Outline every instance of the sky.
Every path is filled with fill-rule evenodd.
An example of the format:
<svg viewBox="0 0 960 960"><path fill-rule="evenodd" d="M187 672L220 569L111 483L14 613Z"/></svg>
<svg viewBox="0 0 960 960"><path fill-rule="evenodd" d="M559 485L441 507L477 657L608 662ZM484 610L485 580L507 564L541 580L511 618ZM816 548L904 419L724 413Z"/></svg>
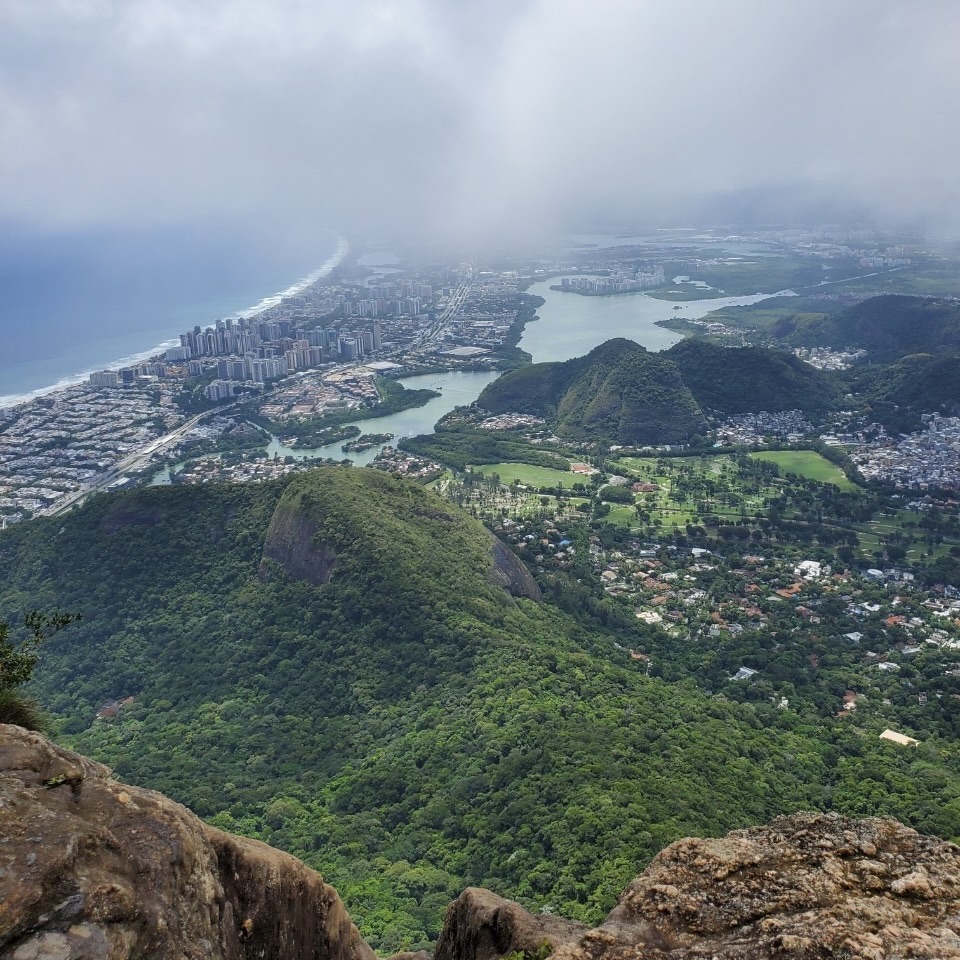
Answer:
<svg viewBox="0 0 960 960"><path fill-rule="evenodd" d="M0 222L38 231L149 228L203 221L241 223L295 235L321 224L351 235L497 245L601 226L674 225L702 218L823 220L834 213L939 231L960 230L960 122L959 4L954 0L578 0L0 0Z"/></svg>

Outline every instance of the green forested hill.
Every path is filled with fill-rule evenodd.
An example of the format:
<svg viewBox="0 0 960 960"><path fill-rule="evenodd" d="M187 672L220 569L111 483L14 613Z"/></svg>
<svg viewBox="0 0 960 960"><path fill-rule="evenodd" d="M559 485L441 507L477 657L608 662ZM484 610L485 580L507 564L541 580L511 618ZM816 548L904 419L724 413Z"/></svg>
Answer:
<svg viewBox="0 0 960 960"><path fill-rule="evenodd" d="M629 340L615 339L601 344L585 356L560 363L536 364L507 374L484 389L477 402L480 407L496 412L519 411L538 414L555 423L558 435L567 439L629 444L681 443L701 429L705 422L702 412L681 379L675 364Z"/></svg>
<svg viewBox="0 0 960 960"><path fill-rule="evenodd" d="M534 364L508 373L483 390L477 405L497 413L510 411L535 413L551 422L559 436L568 440L641 445L687 442L704 427L703 412L726 416L750 412L798 409L817 416L835 408L847 392L879 405L877 418L890 421L884 409L907 408L914 411L955 410L959 401L956 372L960 347L960 306L954 301L887 294L832 313L787 315L768 331L775 344L866 349L871 365L841 374L825 373L785 352L761 347L724 348L699 337L685 339L657 355L624 338L605 342L585 356L563 362Z"/></svg>
<svg viewBox="0 0 960 960"><path fill-rule="evenodd" d="M943 411L955 414L960 406L960 355L934 355L926 353L907 356L893 364L856 367L844 374L849 389L869 401L881 402L928 412Z"/></svg>
<svg viewBox="0 0 960 960"><path fill-rule="evenodd" d="M700 405L725 415L732 415L762 410L775 411L798 409L810 412L822 412L834 406L839 396L832 378L789 353L761 348L723 348L699 338L689 338L679 342L663 354L679 368L684 382Z"/></svg>
<svg viewBox="0 0 960 960"><path fill-rule="evenodd" d="M867 349L872 362L892 363L908 355L920 353L960 352L960 305L955 301L898 295L887 295L871 298L837 313L799 322L787 320L773 330L773 336L784 344L841 348L852 347Z"/></svg>
<svg viewBox="0 0 960 960"><path fill-rule="evenodd" d="M558 435L568 439L627 444L685 443L705 426L702 408L724 416L748 412L798 409L818 414L834 407L840 394L832 378L788 353L761 348L722 348L697 337L684 340L658 355L626 339L608 340L583 357L564 362L536 364L511 372L486 387L477 402L480 407L496 412L516 411L537 414L554 424Z"/></svg>
<svg viewBox="0 0 960 960"><path fill-rule="evenodd" d="M595 921L609 909L617 892L659 848L685 834L716 834L803 807L893 814L926 831L960 838L960 763L955 745L931 740L913 752L895 749L856 727L760 704L738 706L689 685L649 678L629 655L626 637L581 625L552 605L518 597L524 574L499 557L485 528L429 491L375 471L327 468L268 485L155 488L99 497L71 515L26 524L0 533L0 605L11 622L26 608L60 606L84 618L45 647L32 692L49 708L60 740L113 766L121 777L169 793L220 825L268 840L303 857L337 886L364 933L384 951L425 944L437 935L445 903L466 884L483 884L528 904ZM96 719L99 707L130 697L113 719Z"/></svg>

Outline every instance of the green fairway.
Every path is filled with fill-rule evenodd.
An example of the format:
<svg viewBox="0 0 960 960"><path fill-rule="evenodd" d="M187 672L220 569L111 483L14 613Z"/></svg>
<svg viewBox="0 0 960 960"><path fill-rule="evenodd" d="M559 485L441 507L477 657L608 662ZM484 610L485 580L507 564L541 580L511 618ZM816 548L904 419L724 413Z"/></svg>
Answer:
<svg viewBox="0 0 960 960"><path fill-rule="evenodd" d="M832 484L844 490L852 490L857 488L840 469L815 451L803 450L787 450L783 451L769 451L750 453L751 458L770 461L776 463L784 473L793 473L804 478Z"/></svg>
<svg viewBox="0 0 960 960"><path fill-rule="evenodd" d="M564 471L517 462L504 462L500 463L479 465L470 468L474 473L487 477L497 473L503 483L509 484L517 479L521 484L535 488L546 487L555 487L561 482L565 488L570 488L574 482L583 482L586 478Z"/></svg>
<svg viewBox="0 0 960 960"><path fill-rule="evenodd" d="M636 526L638 523L635 508L625 505L619 505L612 508L608 514L602 518L603 522L614 524L622 524L628 526Z"/></svg>

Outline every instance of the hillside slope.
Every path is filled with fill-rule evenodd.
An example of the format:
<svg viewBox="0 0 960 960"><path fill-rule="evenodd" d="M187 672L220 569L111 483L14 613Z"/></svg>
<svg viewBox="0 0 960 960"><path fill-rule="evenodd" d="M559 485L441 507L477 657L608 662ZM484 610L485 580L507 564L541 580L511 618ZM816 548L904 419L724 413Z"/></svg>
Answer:
<svg viewBox="0 0 960 960"><path fill-rule="evenodd" d="M705 418L673 363L629 340L616 339L605 342L583 357L557 363L537 364L508 373L484 389L477 401L478 406L496 413L510 411L533 413L554 422L559 436L569 439L627 444L681 443L705 426Z"/></svg>
<svg viewBox="0 0 960 960"><path fill-rule="evenodd" d="M286 960L374 960L374 954L352 924L337 893L304 864L273 848L211 828L164 795L115 781L106 768L18 727L0 725L0 833L4 842L5 866L0 875L0 952L13 960L140 960L282 958ZM842 956L960 957L960 852L956 846L920 835L892 820L855 820L832 815L799 814L713 840L684 839L665 850L621 894L616 907L597 930L544 912L535 915L485 889L468 888L447 909L435 960L493 960L515 952L571 960L720 958ZM415 868L392 875L395 886L408 886Z"/></svg>
<svg viewBox="0 0 960 960"><path fill-rule="evenodd" d="M106 960L180 960L204 957L214 960L239 960L265 956L296 960L375 960L375 955L352 924L336 891L296 859L255 841L234 837L203 824L195 815L161 794L116 782L108 768L52 744L42 736L14 726L0 725L0 832L4 846L4 868L0 873L0 953L15 960Z"/></svg>
<svg viewBox="0 0 960 960"><path fill-rule="evenodd" d="M773 331L773 336L788 345L824 346L838 349L853 347L867 350L872 362L891 363L911 354L923 353L960 352L960 305L954 301L901 295L886 295L869 299L836 313L806 322L786 321Z"/></svg>
<svg viewBox="0 0 960 960"><path fill-rule="evenodd" d="M835 406L838 399L838 390L829 376L791 354L763 348L726 348L717 346L701 338L687 338L665 351L664 356L677 365L684 383L700 406L725 416L765 410L771 412L798 409L811 413L821 413Z"/></svg>
<svg viewBox="0 0 960 960"><path fill-rule="evenodd" d="M893 364L856 367L847 373L846 378L851 390L871 401L892 404L924 412L940 411L954 415L960 410L960 355L923 353L907 356Z"/></svg>
<svg viewBox="0 0 960 960"><path fill-rule="evenodd" d="M618 634L579 626L557 608L522 597L523 575L495 553L483 526L423 488L374 471L327 468L271 484L142 489L98 498L67 516L16 527L0 533L0 604L12 623L24 609L63 607L84 620L46 645L32 692L50 709L58 735L131 781L162 790L225 829L266 840L305 859L337 887L366 938L383 950L429 944L438 935L445 906L464 886L482 884L526 903L595 924L636 870L667 844L685 835L714 835L801 808L892 814L931 833L960 838L960 781L955 746L931 740L917 751L899 751L856 728L764 705L740 705L645 675Z"/></svg>
<svg viewBox="0 0 960 960"><path fill-rule="evenodd" d="M722 348L699 338L685 339L661 354L651 353L631 341L620 339L605 342L583 357L564 362L536 364L511 372L484 388L476 405L496 413L512 411L540 415L554 425L558 437L573 440L636 445L686 442L705 427L704 409L720 417L749 412L800 409L815 415L835 407L840 394L834 379L790 354L762 348Z"/></svg>

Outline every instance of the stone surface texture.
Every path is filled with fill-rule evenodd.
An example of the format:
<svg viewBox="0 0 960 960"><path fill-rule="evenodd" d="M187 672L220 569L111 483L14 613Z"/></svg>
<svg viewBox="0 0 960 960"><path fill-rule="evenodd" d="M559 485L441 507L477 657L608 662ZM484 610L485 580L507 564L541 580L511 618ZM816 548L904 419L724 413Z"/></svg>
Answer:
<svg viewBox="0 0 960 960"><path fill-rule="evenodd" d="M114 782L108 769L18 727L0 725L0 960L253 960L374 960L374 953L358 934L336 892L301 862L260 843L235 837L205 825L189 811L160 794ZM836 815L800 813L714 840L683 839L667 848L628 887L607 919L596 929L549 915L538 915L483 889L468 888L449 908L433 960L493 960L517 952L533 960L650 960L787 958L885 960L889 958L960 958L960 847L919 834L891 819L854 820ZM398 955L396 960L431 960L423 953Z"/></svg>
<svg viewBox="0 0 960 960"><path fill-rule="evenodd" d="M373 960L373 951L360 938L335 890L299 861L258 842L235 837L205 825L187 809L160 794L115 782L106 767L50 743L43 735L0 724L0 960L177 960L269 958L292 960Z"/></svg>
<svg viewBox="0 0 960 960"><path fill-rule="evenodd" d="M593 930L531 913L484 890L467 889L449 909L436 951L436 960L487 960L517 951L542 957L546 941L554 960L679 960L683 958L864 958L960 958L960 847L921 835L891 819L857 820L826 814L794 814L761 827L733 832L723 839L678 841L660 853L644 873L631 883L603 924Z"/></svg>

